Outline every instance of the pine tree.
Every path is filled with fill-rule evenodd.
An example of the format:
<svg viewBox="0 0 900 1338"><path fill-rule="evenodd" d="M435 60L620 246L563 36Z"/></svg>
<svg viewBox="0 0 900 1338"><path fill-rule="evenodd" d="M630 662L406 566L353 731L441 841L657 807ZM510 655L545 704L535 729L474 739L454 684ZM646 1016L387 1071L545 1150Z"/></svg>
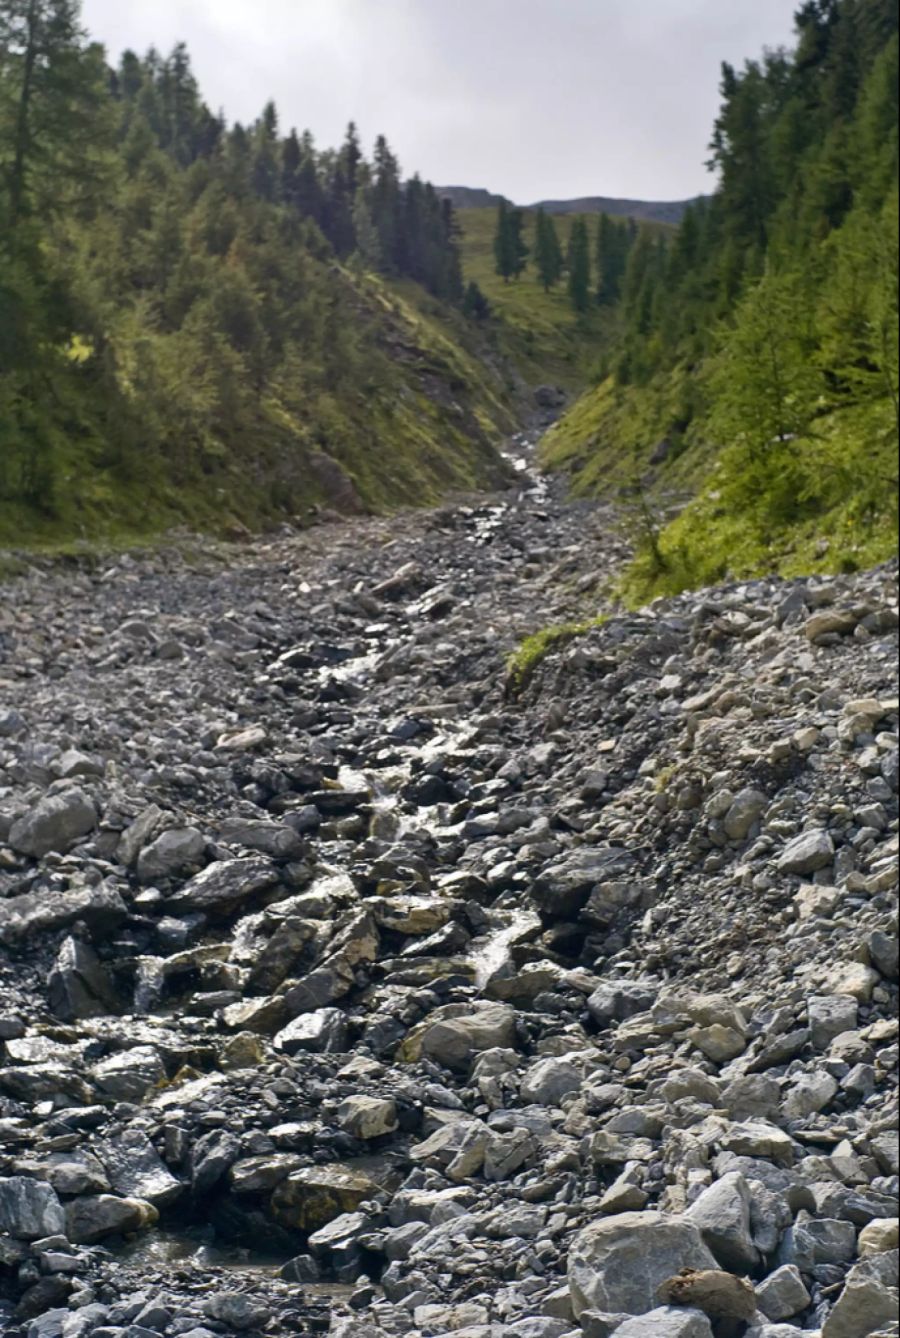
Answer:
<svg viewBox="0 0 900 1338"><path fill-rule="evenodd" d="M463 301L463 312L468 318L483 322L491 317L491 304L479 286L475 281L470 281L466 289Z"/></svg>
<svg viewBox="0 0 900 1338"><path fill-rule="evenodd" d="M88 45L79 23L79 0L1 0L0 5L0 179L6 198L6 215L9 228L14 230L26 215L59 213L74 198L83 202L97 192L105 180L103 148L110 140L111 124L106 96L106 77L101 47Z"/></svg>
<svg viewBox="0 0 900 1338"><path fill-rule="evenodd" d="M568 271L568 289L570 298L575 311L583 315L591 306L591 274L589 234L586 220L580 216L573 221L570 238L567 261Z"/></svg>
<svg viewBox="0 0 900 1338"><path fill-rule="evenodd" d="M539 281L547 293L560 280L564 267L563 255L554 221L543 208L539 208L536 217L534 258Z"/></svg>
<svg viewBox="0 0 900 1338"><path fill-rule="evenodd" d="M496 271L507 283L512 278L518 279L526 267L529 249L524 239L524 212L512 206L503 199L498 207L494 249Z"/></svg>

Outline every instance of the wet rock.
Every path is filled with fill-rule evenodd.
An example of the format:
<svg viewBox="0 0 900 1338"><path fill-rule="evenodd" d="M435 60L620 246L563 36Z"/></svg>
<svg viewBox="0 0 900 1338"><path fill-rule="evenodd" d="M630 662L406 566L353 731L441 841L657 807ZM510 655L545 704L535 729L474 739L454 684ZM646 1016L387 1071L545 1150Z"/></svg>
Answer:
<svg viewBox="0 0 900 1338"><path fill-rule="evenodd" d="M79 921L93 932L102 934L114 929L127 918L127 908L118 890L106 884L88 886L75 886L64 889L27 893L0 901L0 942L12 945L41 933L71 927Z"/></svg>
<svg viewBox="0 0 900 1338"><path fill-rule="evenodd" d="M176 891L167 896L166 905L171 910L183 910L216 914L227 914L241 903L274 886L278 881L278 873L268 861L260 858L252 857L245 859L223 860L212 863Z"/></svg>
<svg viewBox="0 0 900 1338"><path fill-rule="evenodd" d="M345 1052L347 1047L347 1027L344 1015L340 1010L333 1008L322 1008L296 1017L274 1036L275 1048L287 1054L295 1054L300 1051L325 1052Z"/></svg>
<svg viewBox="0 0 900 1338"><path fill-rule="evenodd" d="M112 979L91 947L69 936L60 949L48 980L48 1004L55 1016L66 1021L102 1016L116 1011L118 1001Z"/></svg>

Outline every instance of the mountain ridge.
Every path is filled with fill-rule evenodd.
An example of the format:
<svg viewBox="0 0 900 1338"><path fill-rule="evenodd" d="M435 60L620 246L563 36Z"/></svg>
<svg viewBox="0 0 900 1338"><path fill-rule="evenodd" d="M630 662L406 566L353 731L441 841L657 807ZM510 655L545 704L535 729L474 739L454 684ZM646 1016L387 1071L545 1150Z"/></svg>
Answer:
<svg viewBox="0 0 900 1338"><path fill-rule="evenodd" d="M547 199L520 206L528 210L543 209L552 214L597 214L606 213L612 216L678 225L689 206L706 197L700 196L678 201L644 201L621 197L608 197L599 195L560 200ZM496 208L502 202L512 203L506 197L483 188L460 186L441 186L436 188L441 197L449 200L456 209Z"/></svg>

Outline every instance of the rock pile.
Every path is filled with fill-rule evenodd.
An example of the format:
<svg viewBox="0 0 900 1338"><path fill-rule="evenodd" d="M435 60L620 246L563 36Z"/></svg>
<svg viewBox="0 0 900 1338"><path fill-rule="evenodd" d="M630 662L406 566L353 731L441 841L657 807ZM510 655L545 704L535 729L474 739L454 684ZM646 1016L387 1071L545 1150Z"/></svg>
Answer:
<svg viewBox="0 0 900 1338"><path fill-rule="evenodd" d="M5 587L0 642L0 1333L23 1338L192 1338L329 1333L346 1338L779 1338L897 1336L897 568L826 580L733 584L618 615L548 656L518 701L504 694L503 657L528 630L584 615L621 554L607 514L526 485L518 497L385 521L361 520L232 552L209 545L135 556L92 569L35 570Z"/></svg>

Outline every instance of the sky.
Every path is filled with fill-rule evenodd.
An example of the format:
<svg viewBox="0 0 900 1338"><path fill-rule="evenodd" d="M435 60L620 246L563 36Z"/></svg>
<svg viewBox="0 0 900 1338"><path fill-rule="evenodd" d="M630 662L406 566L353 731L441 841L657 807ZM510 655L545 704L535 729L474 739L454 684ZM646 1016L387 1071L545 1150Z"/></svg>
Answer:
<svg viewBox="0 0 900 1338"><path fill-rule="evenodd" d="M229 120L252 121L271 97L279 108L283 128L311 129L322 148L338 144L349 120L355 120L367 145L384 132L408 174L418 171L436 184L486 187L521 204L591 195L661 200L685 199L713 188L704 161L718 102L720 63L740 64L769 47L790 44L796 0L83 0L83 22L115 60L126 47L143 53L151 44L165 52L181 39L188 44L204 98L215 111L223 109Z"/></svg>

